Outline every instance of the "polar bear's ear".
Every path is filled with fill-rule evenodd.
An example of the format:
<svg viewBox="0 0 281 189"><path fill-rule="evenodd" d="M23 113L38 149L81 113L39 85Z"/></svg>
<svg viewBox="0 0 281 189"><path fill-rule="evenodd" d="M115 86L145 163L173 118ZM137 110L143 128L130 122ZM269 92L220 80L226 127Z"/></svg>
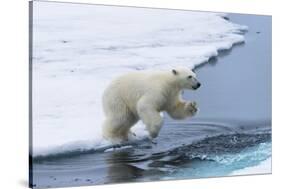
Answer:
<svg viewBox="0 0 281 189"><path fill-rule="evenodd" d="M173 68L172 72L175 76L176 75L179 73L174 69Z"/></svg>

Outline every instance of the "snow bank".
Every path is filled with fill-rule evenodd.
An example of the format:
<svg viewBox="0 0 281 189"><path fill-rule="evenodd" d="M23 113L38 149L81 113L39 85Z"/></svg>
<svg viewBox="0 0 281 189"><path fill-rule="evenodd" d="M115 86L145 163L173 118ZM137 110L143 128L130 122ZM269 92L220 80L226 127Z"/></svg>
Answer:
<svg viewBox="0 0 281 189"><path fill-rule="evenodd" d="M243 42L244 38L242 34L246 27L235 24L223 19L224 14L201 12L179 11L122 7L42 2L34 1L33 32L33 119L33 156L60 153L76 150L84 150L108 144L101 138L101 127L104 116L102 111L101 102L102 93L110 81L119 75L135 70L169 69L173 67L182 66L192 67L207 61L210 57L218 55L218 50L231 48L233 44ZM138 137L144 137L146 133L141 123L139 123L134 129Z"/></svg>

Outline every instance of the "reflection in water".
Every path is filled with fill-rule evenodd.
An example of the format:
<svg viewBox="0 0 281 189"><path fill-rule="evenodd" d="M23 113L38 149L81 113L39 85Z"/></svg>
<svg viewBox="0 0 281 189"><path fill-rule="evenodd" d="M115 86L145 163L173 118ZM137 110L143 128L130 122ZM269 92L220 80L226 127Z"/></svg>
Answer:
<svg viewBox="0 0 281 189"><path fill-rule="evenodd" d="M146 161L148 159L141 156L136 156L132 150L129 151L118 151L110 153L106 160L106 162L108 166L107 170L106 183L129 182L138 180L140 178L150 177L154 175L160 176L163 172L159 170L155 169L144 169L139 167L133 164L141 164L141 162Z"/></svg>

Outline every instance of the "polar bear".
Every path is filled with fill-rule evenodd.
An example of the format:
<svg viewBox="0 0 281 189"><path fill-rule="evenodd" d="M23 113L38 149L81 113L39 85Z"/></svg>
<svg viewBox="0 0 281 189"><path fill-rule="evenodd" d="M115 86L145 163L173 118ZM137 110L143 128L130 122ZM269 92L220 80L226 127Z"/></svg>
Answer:
<svg viewBox="0 0 281 189"><path fill-rule="evenodd" d="M164 121L159 113L165 111L174 119L182 119L196 115L197 109L196 102L189 102L185 101L181 98L181 94L184 89L190 89L194 90L199 88L201 84L199 82L196 78L196 74L192 70L185 68L179 68L166 71L160 71L154 72L142 71L131 73L121 76L115 80L105 89L102 100L103 102L103 108L105 116L105 120L103 124L103 137L108 140L116 142L122 142L128 140L128 136L131 132L130 130L132 126L140 120L144 123L151 139L157 137Z"/></svg>

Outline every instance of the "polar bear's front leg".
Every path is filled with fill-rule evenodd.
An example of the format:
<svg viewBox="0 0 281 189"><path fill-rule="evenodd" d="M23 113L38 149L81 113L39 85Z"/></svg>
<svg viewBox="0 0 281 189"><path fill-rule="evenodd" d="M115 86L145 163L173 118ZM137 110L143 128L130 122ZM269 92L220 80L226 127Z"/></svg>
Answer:
<svg viewBox="0 0 281 189"><path fill-rule="evenodd" d="M167 112L172 118L177 119L183 119L187 117L191 117L195 115L196 114L198 110L197 105L197 103L193 101L191 102L181 101L177 101L176 104L169 109L168 108Z"/></svg>
<svg viewBox="0 0 281 189"><path fill-rule="evenodd" d="M163 120L159 113L150 101L147 101L144 97L142 100L141 98L137 104L137 111L140 118L146 126L147 129L151 138L156 138L158 135L163 123Z"/></svg>
<svg viewBox="0 0 281 189"><path fill-rule="evenodd" d="M185 106L185 112L187 112L187 116L191 116L190 117L195 115L198 111L197 103L194 101L190 102L187 102Z"/></svg>

